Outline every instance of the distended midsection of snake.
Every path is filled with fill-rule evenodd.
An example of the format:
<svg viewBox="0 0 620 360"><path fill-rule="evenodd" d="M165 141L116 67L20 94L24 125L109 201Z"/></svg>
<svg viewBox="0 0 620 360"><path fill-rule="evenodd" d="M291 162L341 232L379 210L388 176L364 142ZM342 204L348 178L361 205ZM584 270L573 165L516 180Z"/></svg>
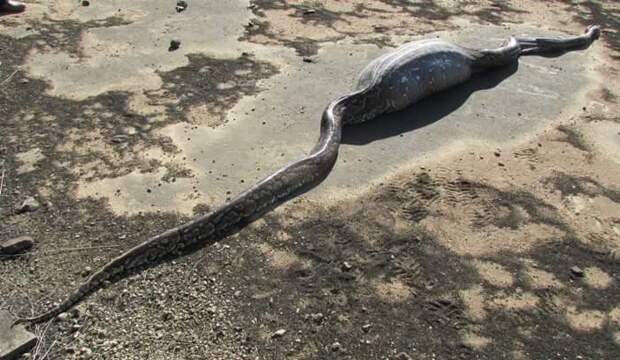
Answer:
<svg viewBox="0 0 620 360"><path fill-rule="evenodd" d="M564 39L546 38L511 38L506 45L496 49L475 50L465 48L437 39L412 42L382 56L370 63L362 73L356 91L341 97L328 105L322 116L319 140L308 155L274 173L212 212L149 239L112 260L92 275L59 305L38 316L18 319L16 323L30 322L37 323L51 319L68 310L110 280L142 266L153 264L186 248L203 245L226 236L237 231L280 204L313 188L325 179L330 172L337 159L343 125L368 121L382 114L400 110L427 96L454 86L468 80L473 73L513 63L522 55L532 55L571 50L586 47L599 37L600 31L599 26L589 26L583 35Z"/></svg>

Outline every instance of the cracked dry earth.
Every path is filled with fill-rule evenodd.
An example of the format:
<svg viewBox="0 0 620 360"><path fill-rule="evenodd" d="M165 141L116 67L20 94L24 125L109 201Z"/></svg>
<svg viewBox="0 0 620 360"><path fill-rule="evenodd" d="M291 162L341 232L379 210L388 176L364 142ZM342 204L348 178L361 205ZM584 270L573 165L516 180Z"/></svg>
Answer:
<svg viewBox="0 0 620 360"><path fill-rule="evenodd" d="M163 264L109 285L57 321L32 327L41 343L26 359L612 359L620 357L620 155L618 5L601 1L372 1L191 1L186 11L177 15L172 1L92 1L88 8L73 0L32 1L26 14L0 17L0 173L4 174L0 200L0 241L23 235L33 236L36 246L26 255L0 258L0 308L22 315L36 314L62 299L92 271L140 241L205 212L303 152L312 140L266 140L244 153L233 149L214 153L209 144L228 138L227 128L252 122L296 131L297 118L318 119L327 101L342 92L335 83L304 95L309 108L288 107L269 94L300 78L294 71L326 62L331 51L377 54L382 47L398 45L410 37L440 30L462 31L473 26L528 26L578 34L586 24L599 23L604 29L602 39L592 47L590 84L551 119L541 116L535 105L551 100L542 93L528 99L535 109L524 109L520 117L537 117L542 126L500 143L491 141L449 141L427 156L394 165L356 189L303 196L274 211L241 232L190 255ZM17 209L27 196L35 196L42 206L38 211L18 214ZM327 73L337 83L355 75L344 64ZM365 146L344 147L342 160L351 163L346 151L358 152ZM168 42L177 37L182 48L168 53ZM475 115L467 112L459 121L474 120ZM370 164L355 160L360 169Z"/></svg>

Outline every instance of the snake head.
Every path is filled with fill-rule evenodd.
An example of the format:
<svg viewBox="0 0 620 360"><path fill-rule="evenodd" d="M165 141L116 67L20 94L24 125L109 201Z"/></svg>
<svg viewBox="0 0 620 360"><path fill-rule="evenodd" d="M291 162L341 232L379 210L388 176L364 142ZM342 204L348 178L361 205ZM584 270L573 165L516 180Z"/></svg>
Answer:
<svg viewBox="0 0 620 360"><path fill-rule="evenodd" d="M601 30L599 25L591 25L586 28L586 34L593 40L599 39Z"/></svg>

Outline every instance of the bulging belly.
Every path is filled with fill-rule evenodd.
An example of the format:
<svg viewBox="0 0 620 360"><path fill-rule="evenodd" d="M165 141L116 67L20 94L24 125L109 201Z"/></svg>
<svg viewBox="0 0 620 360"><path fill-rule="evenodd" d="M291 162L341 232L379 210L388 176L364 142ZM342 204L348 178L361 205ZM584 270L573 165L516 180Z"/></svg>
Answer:
<svg viewBox="0 0 620 360"><path fill-rule="evenodd" d="M358 89L374 87L374 91L378 92L385 103L376 105L383 108L382 113L400 110L434 93L448 89L469 79L472 74L472 61L465 49L459 47L440 40L433 40L407 44L375 60L362 72L358 85Z"/></svg>

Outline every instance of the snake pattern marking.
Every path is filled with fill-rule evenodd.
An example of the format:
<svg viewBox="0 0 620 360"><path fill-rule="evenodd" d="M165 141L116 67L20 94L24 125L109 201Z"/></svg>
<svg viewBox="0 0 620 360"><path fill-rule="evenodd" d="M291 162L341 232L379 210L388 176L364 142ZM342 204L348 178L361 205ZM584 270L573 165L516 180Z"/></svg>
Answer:
<svg viewBox="0 0 620 360"><path fill-rule="evenodd" d="M308 155L274 173L212 212L149 239L110 261L98 271L94 273L59 305L39 316L18 319L16 323L37 323L49 320L66 311L112 279L120 277L130 271L175 255L181 250L206 244L215 239L220 239L239 230L277 206L317 186L329 174L337 159L343 125L365 122L383 114L403 109L425 97L467 81L475 73L517 62L520 56L563 52L587 47L600 36L600 27L590 25L583 35L564 39L546 38L511 38L504 46L494 49L477 50L461 47L439 39L424 40L408 43L372 61L361 74L356 90L330 103L323 113L318 142Z"/></svg>

